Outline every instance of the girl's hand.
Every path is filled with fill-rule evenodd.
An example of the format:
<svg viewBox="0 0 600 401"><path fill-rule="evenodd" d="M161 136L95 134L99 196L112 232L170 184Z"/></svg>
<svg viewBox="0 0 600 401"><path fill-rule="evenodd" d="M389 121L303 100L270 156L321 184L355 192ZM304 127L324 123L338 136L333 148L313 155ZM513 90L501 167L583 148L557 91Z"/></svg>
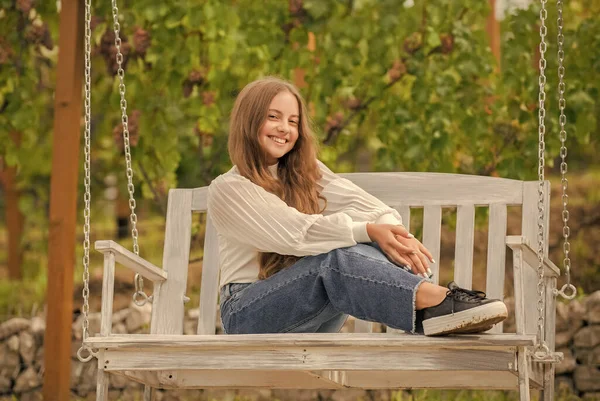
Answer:
<svg viewBox="0 0 600 401"><path fill-rule="evenodd" d="M377 243L391 261L397 265L410 267L415 274L429 277L430 272L429 267L429 263L433 263L433 258L430 252L402 226L398 225L367 223L367 232L370 238Z"/></svg>

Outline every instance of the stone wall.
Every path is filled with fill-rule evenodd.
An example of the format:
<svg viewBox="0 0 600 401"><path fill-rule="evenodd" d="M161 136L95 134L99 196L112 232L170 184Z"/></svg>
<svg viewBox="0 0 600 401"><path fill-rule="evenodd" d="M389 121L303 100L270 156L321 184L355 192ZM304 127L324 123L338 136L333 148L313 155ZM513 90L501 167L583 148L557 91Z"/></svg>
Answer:
<svg viewBox="0 0 600 401"><path fill-rule="evenodd" d="M600 399L600 290L582 300L557 304L557 328L556 349L565 354L565 360L556 367L557 388L567 388L586 399ZM13 395L24 401L41 399L41 392L43 372L43 337L45 329L45 320L40 316L30 319L14 318L0 325L0 401L11 400ZM390 392L373 391L366 395L364 391L321 392L311 391L242 390L200 391L192 392L159 392L157 399L162 400L173 400L198 399L198 393L202 394L201 399L233 399L232 394L244 395L250 399L267 400L272 398L301 400L320 399L342 400L347 399L389 399ZM82 364L75 355L81 344L82 331L81 324L83 316L79 316L73 324L72 368L71 377L72 399L94 400L97 367L94 360ZM147 333L150 319L150 304L142 308L133 304L113 314L113 333ZM139 399L141 385L118 376L111 376L110 400ZM194 334L197 323L198 309L187 312L184 328L185 334ZM100 313L94 313L90 315L90 333L98 333L100 324ZM511 331L513 322L509 320L505 325L505 331ZM349 325L354 323L349 319Z"/></svg>

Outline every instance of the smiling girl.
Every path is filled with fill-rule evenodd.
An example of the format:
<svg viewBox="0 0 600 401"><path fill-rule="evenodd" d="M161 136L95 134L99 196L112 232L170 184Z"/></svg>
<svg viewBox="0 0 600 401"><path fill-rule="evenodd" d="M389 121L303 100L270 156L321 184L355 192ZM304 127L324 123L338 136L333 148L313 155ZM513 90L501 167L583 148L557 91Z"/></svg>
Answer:
<svg viewBox="0 0 600 401"><path fill-rule="evenodd" d="M393 328L432 335L481 332L507 317L507 309L501 301L486 298L484 293L460 288L452 281L447 288L431 283L429 264L434 262L428 250L404 228L399 213L346 179L339 177L317 159L317 142L309 126L305 103L296 87L280 78L268 77L248 84L238 95L231 114L228 148L233 168L212 181L208 190L208 212L218 233L219 246L221 319L225 333L338 332L349 315L364 320L382 323Z"/></svg>

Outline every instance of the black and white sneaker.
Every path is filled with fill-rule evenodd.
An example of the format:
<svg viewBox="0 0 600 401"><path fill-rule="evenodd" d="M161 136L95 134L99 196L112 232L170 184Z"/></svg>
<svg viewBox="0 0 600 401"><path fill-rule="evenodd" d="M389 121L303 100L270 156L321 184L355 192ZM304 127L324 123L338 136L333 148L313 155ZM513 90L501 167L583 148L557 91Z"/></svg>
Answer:
<svg viewBox="0 0 600 401"><path fill-rule="evenodd" d="M507 318L508 313L505 305L502 301L494 299L487 299L484 292L462 289L453 281L449 283L446 298L439 304L419 311L418 317L422 322L423 331L425 335L431 336L458 333L476 333L489 330L495 324Z"/></svg>

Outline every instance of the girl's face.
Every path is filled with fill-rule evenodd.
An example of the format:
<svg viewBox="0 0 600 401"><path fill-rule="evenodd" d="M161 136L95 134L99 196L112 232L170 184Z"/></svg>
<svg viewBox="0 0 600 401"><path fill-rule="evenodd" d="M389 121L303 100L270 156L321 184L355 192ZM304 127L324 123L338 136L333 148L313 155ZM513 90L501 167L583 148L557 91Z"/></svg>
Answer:
<svg viewBox="0 0 600 401"><path fill-rule="evenodd" d="M297 140L300 121L299 107L298 102L295 96L287 91L284 91L277 94L272 100L269 106L266 119L259 132L258 140L261 147L267 155L267 161L268 165L273 165L283 156L291 150L292 150Z"/></svg>

